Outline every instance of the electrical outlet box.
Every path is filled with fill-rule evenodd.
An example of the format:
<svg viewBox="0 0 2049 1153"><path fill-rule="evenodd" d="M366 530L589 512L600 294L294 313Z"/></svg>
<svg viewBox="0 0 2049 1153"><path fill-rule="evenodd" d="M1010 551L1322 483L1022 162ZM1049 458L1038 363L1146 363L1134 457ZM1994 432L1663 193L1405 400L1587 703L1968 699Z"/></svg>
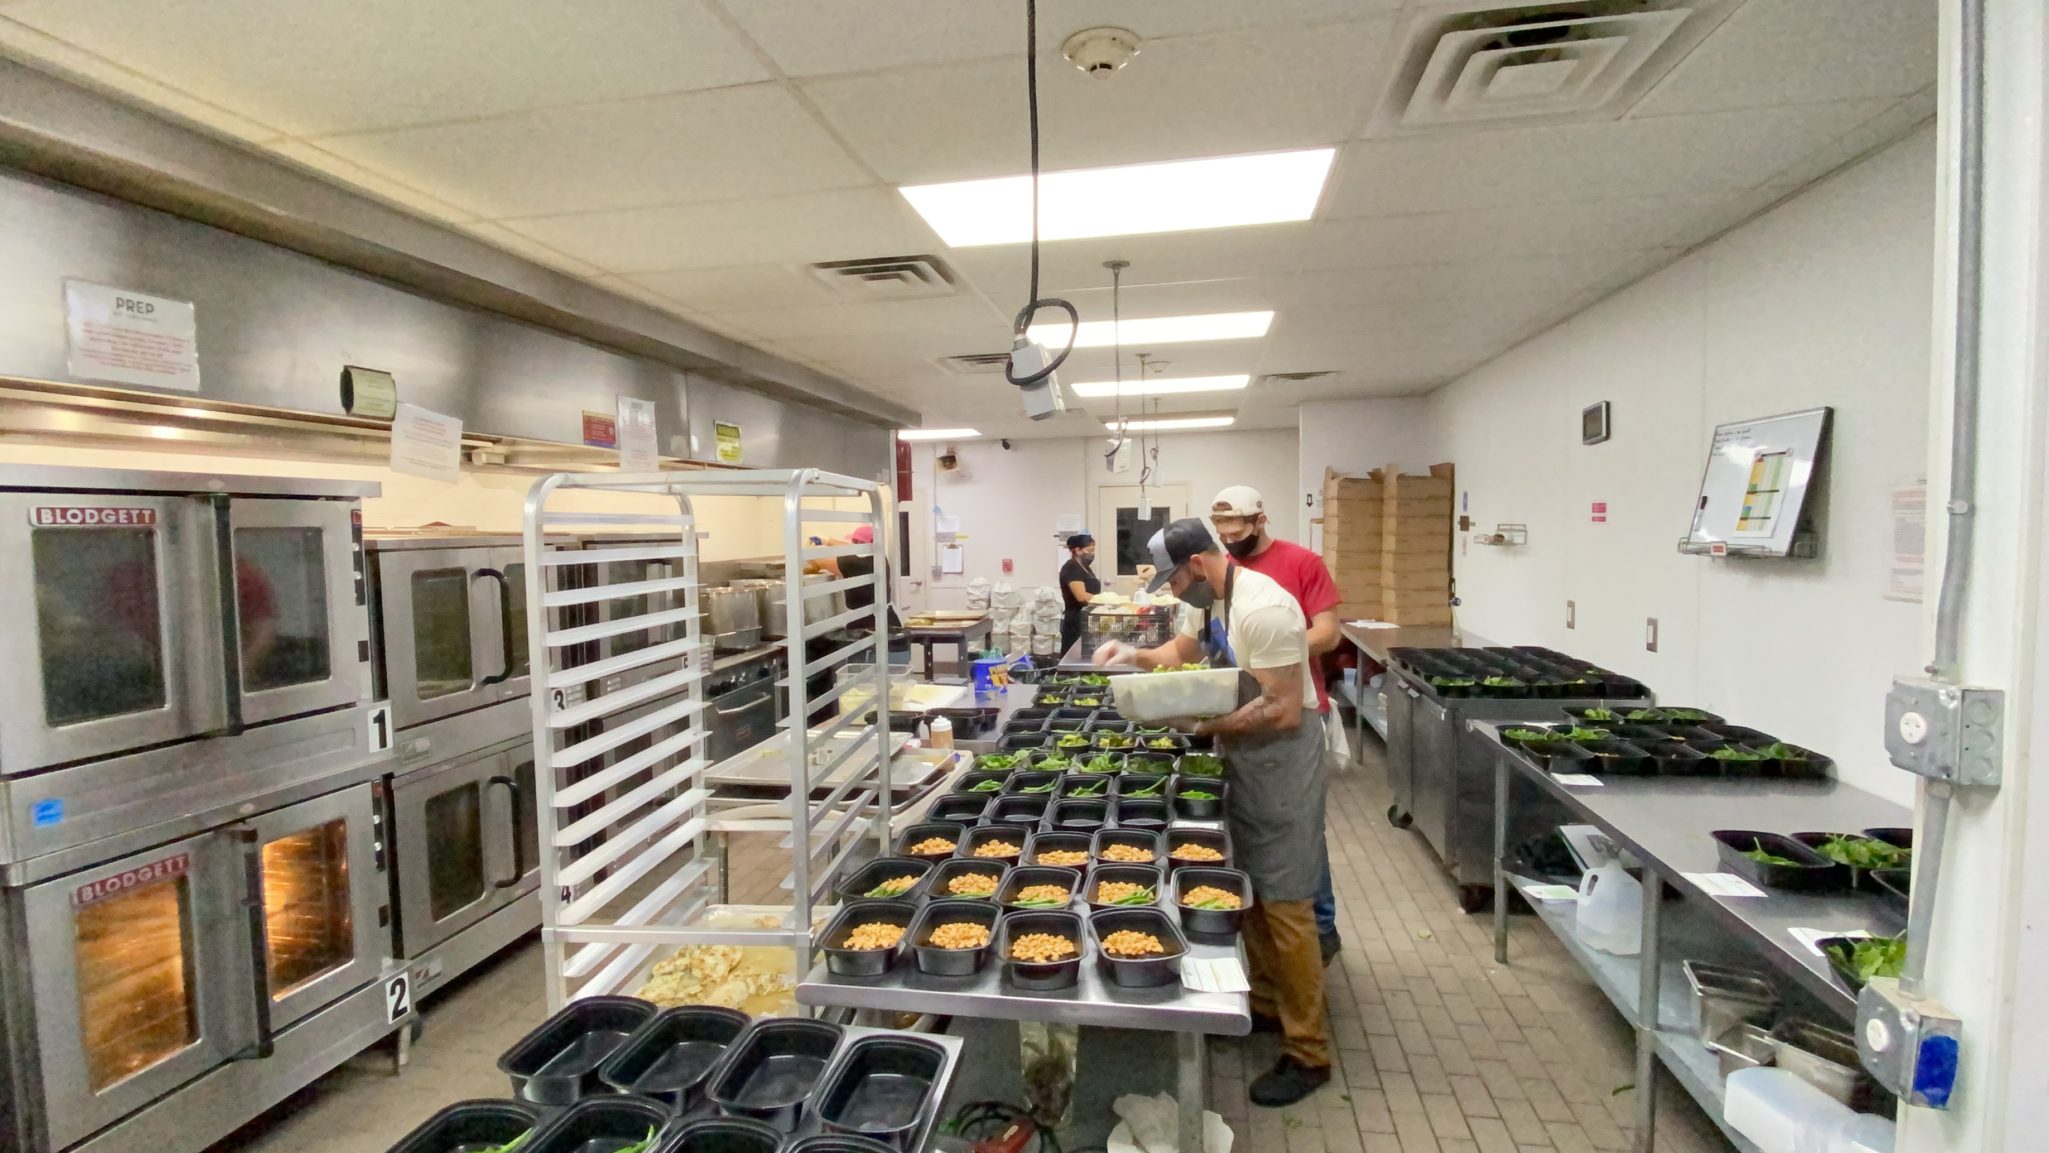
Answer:
<svg viewBox="0 0 2049 1153"><path fill-rule="evenodd" d="M1872 978L1860 993L1858 1007L1857 1042L1861 1063L1882 1086L1912 1106L1946 1109L1955 1088L1962 1038L1961 1021L1938 1002L1906 991L1898 978Z"/></svg>
<svg viewBox="0 0 2049 1153"><path fill-rule="evenodd" d="M1566 603L1566 614L1565 627L1570 630L1576 629L1576 602L1569 599Z"/></svg>
<svg viewBox="0 0 2049 1153"><path fill-rule="evenodd" d="M1885 746L1895 766L1928 778L1963 785L1990 786L2000 784L2003 725L2003 691L1953 685L1920 678L1896 678L1885 705Z"/></svg>
<svg viewBox="0 0 2049 1153"><path fill-rule="evenodd" d="M1645 650L1654 653L1658 652L1659 644L1659 622L1657 618L1646 618L1645 637Z"/></svg>

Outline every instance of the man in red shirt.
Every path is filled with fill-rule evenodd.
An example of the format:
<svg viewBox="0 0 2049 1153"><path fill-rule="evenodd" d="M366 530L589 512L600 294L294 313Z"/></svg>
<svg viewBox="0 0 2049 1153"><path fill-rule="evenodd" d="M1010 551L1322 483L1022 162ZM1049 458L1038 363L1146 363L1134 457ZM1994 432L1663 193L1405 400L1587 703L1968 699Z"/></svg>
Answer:
<svg viewBox="0 0 2049 1153"><path fill-rule="evenodd" d="M1233 485L1221 490L1214 499L1210 515L1219 539L1238 564L1272 578L1296 599L1308 623L1307 640L1312 673L1320 668L1323 655L1334 650L1340 638L1336 608L1342 598L1321 558L1303 546L1271 537L1261 494L1251 486ZM1335 919L1336 901L1327 858L1313 906L1325 965L1342 947ZM1319 712L1327 726L1337 725L1321 675L1314 677Z"/></svg>

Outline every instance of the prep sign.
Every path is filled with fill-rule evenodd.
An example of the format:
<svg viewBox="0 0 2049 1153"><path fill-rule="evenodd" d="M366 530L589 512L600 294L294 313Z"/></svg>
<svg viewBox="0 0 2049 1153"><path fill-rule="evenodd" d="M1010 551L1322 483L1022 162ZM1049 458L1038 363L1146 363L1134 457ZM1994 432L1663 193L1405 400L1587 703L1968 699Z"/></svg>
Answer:
<svg viewBox="0 0 2049 1153"><path fill-rule="evenodd" d="M65 302L70 374L81 379L190 391L201 388L196 345L196 316L193 303L78 281L65 282Z"/></svg>

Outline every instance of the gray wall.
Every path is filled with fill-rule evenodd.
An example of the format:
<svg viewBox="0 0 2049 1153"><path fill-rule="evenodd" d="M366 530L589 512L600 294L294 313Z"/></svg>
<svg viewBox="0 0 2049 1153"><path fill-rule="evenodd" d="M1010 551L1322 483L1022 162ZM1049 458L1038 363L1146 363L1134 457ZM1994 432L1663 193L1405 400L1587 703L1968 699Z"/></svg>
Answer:
<svg viewBox="0 0 2049 1153"><path fill-rule="evenodd" d="M886 428L740 388L470 306L451 304L281 247L10 170L0 169L0 374L68 382L63 282L77 279L190 301L196 305L202 397L322 413L339 413L338 373L346 363L392 371L404 400L460 417L477 432L578 442L581 410L613 411L619 394L655 401L663 452L686 456L694 432L700 460L713 454L712 420L742 424L748 466L816 466L871 479L890 465Z"/></svg>

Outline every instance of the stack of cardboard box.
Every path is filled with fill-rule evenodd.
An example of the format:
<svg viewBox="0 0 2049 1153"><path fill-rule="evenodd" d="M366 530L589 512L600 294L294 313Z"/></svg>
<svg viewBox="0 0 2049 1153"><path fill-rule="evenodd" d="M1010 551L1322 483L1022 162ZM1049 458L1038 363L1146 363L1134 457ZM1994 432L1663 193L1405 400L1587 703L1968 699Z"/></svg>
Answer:
<svg viewBox="0 0 2049 1153"><path fill-rule="evenodd" d="M1426 475L1402 475L1394 465L1362 477L1347 477L1326 469L1323 496L1322 534L1323 557L1339 589L1341 619L1370 618L1407 626L1445 625L1450 623L1453 466L1439 463Z"/></svg>

